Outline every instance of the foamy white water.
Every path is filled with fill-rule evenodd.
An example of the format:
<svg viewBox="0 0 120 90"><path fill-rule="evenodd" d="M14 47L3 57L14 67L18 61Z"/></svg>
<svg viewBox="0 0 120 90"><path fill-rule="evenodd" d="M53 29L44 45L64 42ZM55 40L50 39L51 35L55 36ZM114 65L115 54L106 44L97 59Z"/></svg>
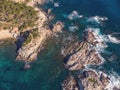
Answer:
<svg viewBox="0 0 120 90"><path fill-rule="evenodd" d="M69 29L69 31L74 32L77 30L78 30L78 26L70 26Z"/></svg>
<svg viewBox="0 0 120 90"><path fill-rule="evenodd" d="M110 90L114 90L112 89L117 88L117 90L120 90L120 76L116 73L114 72L113 71L109 77L110 77L110 82L108 86L107 85L106 89Z"/></svg>
<svg viewBox="0 0 120 90"><path fill-rule="evenodd" d="M88 31L92 32L95 37L95 38L94 42L98 42L100 43L96 44L95 48L99 51L101 51L106 48L107 48L106 40L104 36L104 35L101 34L100 29L101 28L93 28L89 27L91 28L87 28L84 30L90 30Z"/></svg>
<svg viewBox="0 0 120 90"><path fill-rule="evenodd" d="M113 43L120 44L120 40L119 40L111 35L107 35L108 37L108 41Z"/></svg>
<svg viewBox="0 0 120 90"><path fill-rule="evenodd" d="M87 20L87 22L93 22L94 24L94 22L99 24L103 21L105 21L109 19L106 17L94 16L93 17L89 17Z"/></svg>
<svg viewBox="0 0 120 90"><path fill-rule="evenodd" d="M54 2L54 7L59 7L59 3L57 1L55 4Z"/></svg>
<svg viewBox="0 0 120 90"><path fill-rule="evenodd" d="M70 20L79 19L77 18L82 18L83 16L84 15L79 15L77 11L72 11L72 13L68 15L67 19L68 18Z"/></svg>

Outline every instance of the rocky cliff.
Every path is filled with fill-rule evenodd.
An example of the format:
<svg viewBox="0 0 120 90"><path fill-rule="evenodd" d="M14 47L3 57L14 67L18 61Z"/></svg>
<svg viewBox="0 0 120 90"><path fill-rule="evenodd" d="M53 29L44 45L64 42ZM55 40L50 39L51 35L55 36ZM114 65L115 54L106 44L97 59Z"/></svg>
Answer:
<svg viewBox="0 0 120 90"><path fill-rule="evenodd" d="M38 25L34 28L37 28L38 34L35 39L33 36L31 40L28 44L27 42L27 45L22 45L22 47L18 50L16 59L18 60L22 60L26 62L31 62L31 61L36 59L37 57L38 52L40 51L43 46L43 45L48 37L50 36L52 32L47 28L43 26L46 21L47 21L47 17L46 17L45 13L38 8L33 5L29 4L35 8L35 10L39 11L38 12L38 19L37 23ZM37 2L32 3L34 4ZM30 1L29 3L31 3Z"/></svg>
<svg viewBox="0 0 120 90"><path fill-rule="evenodd" d="M35 60L36 60L38 54L43 48L45 44L47 39L51 37L55 34L61 32L61 31L64 26L62 22L55 22L57 23L53 25L51 29L50 29L48 25L46 27L45 23L48 22L49 18L48 20L46 13L41 10L35 6L33 5L32 5L31 1L30 3L29 1L27 5L33 6L38 12L38 18L39 18L37 22L38 26L34 28L37 28L38 30L38 36L35 38L32 37L31 41L26 45L22 45L22 47L17 51L17 55L16 59L19 60L21 60L27 63L29 63ZM32 0L33 3L34 4L40 0L37 1L37 0L34 2Z"/></svg>

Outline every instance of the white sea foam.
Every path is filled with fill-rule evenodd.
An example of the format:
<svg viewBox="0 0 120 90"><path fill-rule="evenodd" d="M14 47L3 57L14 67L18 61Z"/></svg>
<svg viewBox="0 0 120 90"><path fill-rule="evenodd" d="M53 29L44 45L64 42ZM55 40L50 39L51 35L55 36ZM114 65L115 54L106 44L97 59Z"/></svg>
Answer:
<svg viewBox="0 0 120 90"><path fill-rule="evenodd" d="M106 77L110 78L109 79L109 83L110 82L105 88L105 90L120 90L120 76L115 72L113 72L109 75L108 75L105 73L101 71L97 71L91 68L90 69L88 65L85 67L88 67L83 70L88 71L90 70L93 71L99 76L102 74ZM115 89L116 88L118 89Z"/></svg>
<svg viewBox="0 0 120 90"><path fill-rule="evenodd" d="M99 28L86 28L86 32L88 29L91 33L92 32L95 37L94 42L100 42L97 44L96 45L94 48L95 48L99 51L103 51L103 49L105 49L107 47L106 40L104 36L105 35L102 35Z"/></svg>
<svg viewBox="0 0 120 90"><path fill-rule="evenodd" d="M108 78L110 77L105 73L102 71L97 70L87 67L89 68L85 68L84 71L94 71L92 72L97 73L95 74L99 76L97 77L100 77L102 73L105 77L109 77Z"/></svg>
<svg viewBox="0 0 120 90"><path fill-rule="evenodd" d="M111 35L107 35L108 37L108 41L113 43L120 44L120 40L119 40Z"/></svg>
<svg viewBox="0 0 120 90"><path fill-rule="evenodd" d="M83 16L84 15L79 15L77 11L72 11L72 13L68 15L67 19L68 18L70 20L79 19L77 18L82 18Z"/></svg>
<svg viewBox="0 0 120 90"><path fill-rule="evenodd" d="M110 76L109 75L110 79L110 82L108 86L105 88L108 90L113 90L113 88L117 88L117 90L119 90L120 88L120 77L116 72L112 72Z"/></svg>
<svg viewBox="0 0 120 90"><path fill-rule="evenodd" d="M108 75L102 71L98 71L99 75L103 74L105 77L108 77Z"/></svg>
<svg viewBox="0 0 120 90"><path fill-rule="evenodd" d="M104 52L104 49L108 47L108 45L106 43L108 42L118 44L120 44L120 40L116 38L111 35L107 35L101 34L100 29L98 28L86 28L86 30L88 30L93 33L93 34L95 37L94 43L95 41L96 43L96 41L100 43L96 44L96 46L94 47L91 46L90 48L94 48L98 50L100 52Z"/></svg>
<svg viewBox="0 0 120 90"><path fill-rule="evenodd" d="M78 30L78 26L70 26L69 29L69 31L74 32L77 30Z"/></svg>
<svg viewBox="0 0 120 90"><path fill-rule="evenodd" d="M54 7L59 7L59 3L57 1L55 4L54 2Z"/></svg>
<svg viewBox="0 0 120 90"><path fill-rule="evenodd" d="M87 20L87 22L94 22L99 24L103 21L108 20L108 18L106 17L95 16L93 17L89 17Z"/></svg>

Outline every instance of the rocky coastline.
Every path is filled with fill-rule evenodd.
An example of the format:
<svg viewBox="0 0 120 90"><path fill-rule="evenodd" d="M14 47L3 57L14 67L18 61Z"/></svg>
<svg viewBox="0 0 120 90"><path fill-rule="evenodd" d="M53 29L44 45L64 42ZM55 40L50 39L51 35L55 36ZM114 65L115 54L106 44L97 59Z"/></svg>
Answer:
<svg viewBox="0 0 120 90"><path fill-rule="evenodd" d="M89 30L86 30L83 34L83 40L81 42L77 41L73 44L70 45L72 46L67 47L69 46L64 47L64 50L63 48L62 53L65 57L65 63L66 61L65 66L65 67L70 70L77 70L84 69L86 65L98 65L102 63L103 62L103 58L102 57L99 53L95 47L99 44L103 43L101 42L99 42L95 40L96 36L90 31L92 30L87 29Z"/></svg>
<svg viewBox="0 0 120 90"><path fill-rule="evenodd" d="M39 35L35 38L32 39L31 42L24 46L23 46L18 50L16 60L21 60L27 63L29 63L35 60L36 60L38 53L43 49L47 39L52 37L53 35L61 32L63 27L65 26L61 23L63 22L55 22L57 23L52 26L53 28L50 29L49 26L47 26L43 25L47 22L48 22L49 19L47 18L46 13L42 11L38 8L37 7L36 5L32 5L32 3L34 4L36 3L37 5L37 0L34 2L35 1L31 2L33 3L29 2L28 5L33 6L34 6L35 10L39 11L38 12L38 18L39 16L38 22L37 20L38 26L36 28L38 29L38 33ZM39 0L38 1L39 3Z"/></svg>
<svg viewBox="0 0 120 90"><path fill-rule="evenodd" d="M72 43L69 45L64 46L64 48L62 50L62 54L64 55L65 59L65 67L69 72L74 71L81 71L81 72L73 74L70 74L64 81L62 85L62 90L105 90L105 88L109 85L110 81L110 78L102 72L103 73L99 73L95 71L91 70L86 70L86 66L89 65L98 65L103 63L103 59L100 53L97 49L98 46L104 45L104 42L103 42L99 40L98 41L99 35L95 34L95 33L91 28L87 28L83 33L83 38L81 42L79 41L74 42L74 44Z"/></svg>
<svg viewBox="0 0 120 90"><path fill-rule="evenodd" d="M27 4L29 6L33 6L35 9L36 10L38 11L38 18L39 18L37 22L38 26L34 28L37 28L38 30L38 34L36 38L32 38L32 40L26 45L22 45L21 49L20 47L18 51L17 50L17 55L16 60L21 60L27 63L33 61L31 60L35 60L39 51L40 51L40 47L41 49L43 45L44 42L45 44L45 41L48 37L49 36L51 35L51 31L48 29L43 27L44 23L47 21L47 17L45 16L44 12L42 12L39 8L35 7L35 3L37 2L32 1Z"/></svg>
<svg viewBox="0 0 120 90"><path fill-rule="evenodd" d="M94 71L90 70L88 71L84 71L81 73L79 73L75 75L69 75L65 81L63 82L62 87L63 90L105 90L106 86L109 84L110 80L104 73L98 73Z"/></svg>
<svg viewBox="0 0 120 90"><path fill-rule="evenodd" d="M24 29L21 33L18 29L18 27L14 27L9 30L10 29L6 30L0 30L0 40L2 40L2 41L9 38L14 38L16 42L17 50L16 56L16 60L19 60L25 62L25 66L27 63L27 65L32 62L36 60L38 53L43 49L47 39L52 37L52 36L62 32L62 28L64 27L63 23L58 21L58 23L57 21L54 25L53 24L51 29L47 23L48 22L52 19L48 17L47 13L40 9L37 5L40 4L44 4L45 0L32 0L28 1L24 0L12 0L13 2L18 3L25 3L29 8L29 6L34 8L35 11L37 11L37 14L38 20L36 21L36 25L30 28ZM35 35L32 35L33 34Z"/></svg>
<svg viewBox="0 0 120 90"><path fill-rule="evenodd" d="M102 72L103 73L96 72L92 70L85 70L86 66L89 65L98 65L102 64L104 60L101 55L97 48L104 48L102 47L98 47L106 44L104 42L99 40L99 36L90 28L88 28L83 32L83 36L82 41L80 41L76 38L78 37L71 37L71 36L66 39L66 38L60 41L63 45L61 52L62 55L64 56L65 68L68 72L77 71L82 71L82 72L74 74L69 74L69 75L63 82L61 86L62 88L62 90L105 90L107 86L110 82L110 78ZM4 31L0 31L0 39L1 40L8 38L14 38L16 41L16 43L20 43L21 44L17 46L16 59L16 60L21 61L23 61L25 64L25 68L29 68L30 66L29 64L37 59L38 54L39 54L44 47L47 42L46 41L54 36L58 37L58 35L56 34L62 33L62 29L64 28L64 24L63 23L59 21L52 25L51 27L47 25L44 25L52 18L48 17L50 12L49 10L47 15L47 13L43 11L37 7L37 4L43 4L44 2L44 0L32 0L28 2L25 5L33 7L37 12L38 10L38 20L36 21L37 25L29 29L27 29L22 32L24 34L22 34L15 28L14 28L11 33L9 30ZM29 42L25 43L26 41L30 36L31 40ZM5 33L6 37L2 36L3 33ZM25 0L21 0L20 2L25 2ZM36 36L32 35L32 33L35 33ZM38 32L32 32L36 30ZM19 2L19 0L15 1L18 2ZM0 43L1 44L2 43L0 40ZM23 35L26 34L25 36ZM16 0L12 0L14 1Z"/></svg>

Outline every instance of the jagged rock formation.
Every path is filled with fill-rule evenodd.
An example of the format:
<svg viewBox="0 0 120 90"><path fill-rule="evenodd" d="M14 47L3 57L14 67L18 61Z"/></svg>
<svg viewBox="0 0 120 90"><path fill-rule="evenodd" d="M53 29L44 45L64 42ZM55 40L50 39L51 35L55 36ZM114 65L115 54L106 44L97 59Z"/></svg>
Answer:
<svg viewBox="0 0 120 90"><path fill-rule="evenodd" d="M68 78L63 82L62 87L63 90L79 90L77 84L77 83L74 77L70 75L71 76L66 77Z"/></svg>
<svg viewBox="0 0 120 90"><path fill-rule="evenodd" d="M23 46L18 50L18 54L16 58L18 60L22 60L28 63L29 62L30 62L34 61L37 57L38 53L43 49L44 45L45 43L46 45L46 41L48 38L49 36L49 38L52 37L53 34L55 33L59 33L59 31L63 30L61 29L63 28L58 26L60 25L56 24L53 26L53 30L52 30L42 27L40 29L39 31L38 29L39 33L38 31L39 35L37 38L33 38L30 43L26 44L28 45ZM55 27L60 27L56 29Z"/></svg>
<svg viewBox="0 0 120 90"><path fill-rule="evenodd" d="M38 54L38 52L40 52L43 47L43 46L45 43L45 42L50 35L51 35L51 31L49 30L47 30L43 28L44 29L40 28L42 29L39 31L39 36L37 38L31 39L33 40L29 43L18 50L18 54L16 58L18 60L22 60L26 62L30 62L36 59Z"/></svg>
<svg viewBox="0 0 120 90"><path fill-rule="evenodd" d="M98 75L98 73L91 70L87 71L85 71L81 74L67 76L69 77L63 82L62 86L62 90L105 90L106 87L109 83L109 78L105 75L103 74L105 73L99 73Z"/></svg>
<svg viewBox="0 0 120 90"><path fill-rule="evenodd" d="M62 53L65 57L65 67L69 70L71 71L76 70L82 70L84 69L86 65L94 65L101 64L103 59L99 53L97 49L97 47L102 45L104 46L104 43L101 39L100 41L99 35L98 35L90 28L88 28L84 31L83 36L83 40L80 42L78 41L74 41L73 40L74 44L72 43L68 45L64 46L63 50L62 48ZM92 70L88 70L88 71L79 72L69 75L65 81L63 82L62 87L63 90L105 90L105 89L110 82L110 79L103 73L98 73ZM102 47L98 47L100 48Z"/></svg>
<svg viewBox="0 0 120 90"><path fill-rule="evenodd" d="M63 23L58 21L58 22L53 25L53 32L58 33L58 32L62 32L63 27L64 27Z"/></svg>
<svg viewBox="0 0 120 90"><path fill-rule="evenodd" d="M83 41L79 42L76 42L69 47L68 46L63 48L62 53L65 57L65 65L67 69L72 70L77 70L82 69L85 67L83 66L90 65L96 65L102 63L103 58L102 58L98 52L95 47L96 47L96 45L100 44L103 42L98 42L96 39L97 35L96 37L92 31L88 29L88 30L85 31L83 37Z"/></svg>

